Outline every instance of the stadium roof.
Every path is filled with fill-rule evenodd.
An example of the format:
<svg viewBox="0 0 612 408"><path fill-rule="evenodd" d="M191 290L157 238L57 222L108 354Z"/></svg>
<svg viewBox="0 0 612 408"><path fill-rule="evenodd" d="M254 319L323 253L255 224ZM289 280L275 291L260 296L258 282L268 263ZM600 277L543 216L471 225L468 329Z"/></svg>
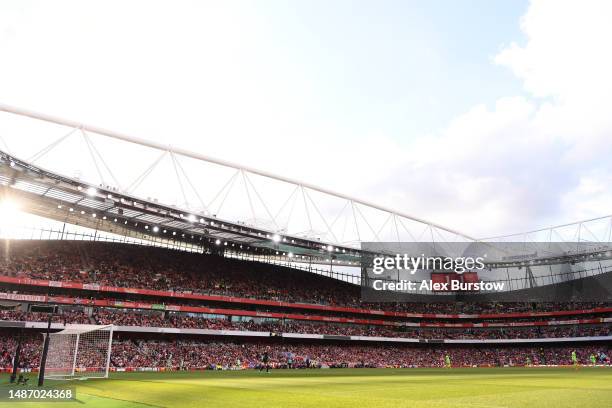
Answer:
<svg viewBox="0 0 612 408"><path fill-rule="evenodd" d="M256 251L272 257L279 256L303 257L308 262L355 265L359 262L362 242L394 242L417 241L442 242L472 242L477 240L469 235L435 223L321 187L249 167L96 127L6 105L0 104L0 110L10 115L51 124L70 131L46 147L31 158L23 159L13 152L0 151L0 184L24 203L24 209L37 215L119 234L129 234L151 240L181 241L196 246L228 247L238 251ZM191 186L202 205L198 208L191 206L171 205L164 201L142 196L118 180L112 169L88 135L95 135L143 148L147 148L170 155L180 190L188 203L183 184ZM179 156L232 169L237 171L215 196L224 195L221 205L227 196L236 178L242 176L246 190L245 198L256 221L254 197L258 198L268 216L267 223L252 222L244 218L231 218L209 211L179 160ZM76 132L82 135L92 162L103 181L101 169L107 169L116 184L87 182L48 167L58 162L53 160L45 167L35 162ZM612 215L595 219L522 233L485 239L480 241L580 241L609 242L612 231ZM297 200L301 191L305 212L302 216L314 231L314 218L318 219L322 234L302 233L282 225L277 217L285 208L291 199ZM250 175L257 175L269 182L278 182L292 186L291 194L274 215L264 196L249 179ZM159 162L159 158L131 184L142 182ZM329 197L340 201L337 212L323 200ZM352 228L354 237L345 237L344 231ZM337 221L344 216L344 227ZM314 198L313 192L321 194ZM67 156L65 161L74 160Z"/></svg>
<svg viewBox="0 0 612 408"><path fill-rule="evenodd" d="M91 185L75 179L59 175L20 160L0 150L0 186L4 187L4 193L18 199L25 211L51 219L123 235L131 234L147 240L183 241L192 245L211 248L228 246L237 251L249 252L254 251L271 256L303 256L314 263L329 263L330 251L333 255L335 265L356 265L359 260L359 251L353 248L335 246L291 236L274 234L264 230L225 221L162 204L139 199L133 196Z"/></svg>

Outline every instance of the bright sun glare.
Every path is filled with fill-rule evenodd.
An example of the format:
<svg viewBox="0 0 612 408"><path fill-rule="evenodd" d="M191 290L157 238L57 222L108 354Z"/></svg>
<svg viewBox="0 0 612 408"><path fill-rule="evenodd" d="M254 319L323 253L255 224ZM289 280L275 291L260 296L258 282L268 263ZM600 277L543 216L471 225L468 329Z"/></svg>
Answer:
<svg viewBox="0 0 612 408"><path fill-rule="evenodd" d="M9 226L23 225L26 221L26 214L20 211L20 207L18 202L12 199L8 198L2 198L0 201L0 229L3 229ZM4 236L4 230L3 233Z"/></svg>

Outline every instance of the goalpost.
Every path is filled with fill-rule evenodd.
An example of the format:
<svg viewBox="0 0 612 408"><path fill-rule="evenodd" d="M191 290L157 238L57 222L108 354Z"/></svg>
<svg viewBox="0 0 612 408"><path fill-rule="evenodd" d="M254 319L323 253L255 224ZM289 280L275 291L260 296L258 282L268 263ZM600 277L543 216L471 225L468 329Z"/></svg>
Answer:
<svg viewBox="0 0 612 408"><path fill-rule="evenodd" d="M49 340L44 379L71 379L108 378L113 332L113 325L75 325L66 325L65 329L59 332L49 334Z"/></svg>

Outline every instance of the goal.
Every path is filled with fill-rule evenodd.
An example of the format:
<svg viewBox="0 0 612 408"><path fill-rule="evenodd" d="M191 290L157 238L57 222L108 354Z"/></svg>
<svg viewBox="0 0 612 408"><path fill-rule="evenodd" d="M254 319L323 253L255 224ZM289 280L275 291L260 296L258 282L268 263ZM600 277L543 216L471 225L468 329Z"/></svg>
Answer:
<svg viewBox="0 0 612 408"><path fill-rule="evenodd" d="M113 330L113 325L78 325L66 325L65 329L59 332L49 334L49 342L44 379L71 379L104 378L108 377L112 344Z"/></svg>

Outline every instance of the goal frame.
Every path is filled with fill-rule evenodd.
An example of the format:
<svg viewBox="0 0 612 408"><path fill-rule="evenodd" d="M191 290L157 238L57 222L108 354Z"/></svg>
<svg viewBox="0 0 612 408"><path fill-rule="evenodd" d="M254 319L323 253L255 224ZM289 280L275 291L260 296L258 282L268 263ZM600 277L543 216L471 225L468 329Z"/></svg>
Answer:
<svg viewBox="0 0 612 408"><path fill-rule="evenodd" d="M111 351L112 353L112 343L114 331L114 325L97 325L75 324L67 324L64 329L54 333L49 333L49 348L46 357L44 378L54 380L92 379L93 378L108 378L109 374ZM79 353L83 353L82 341L83 342L84 335L96 332L108 332L108 339L103 339L105 348L105 352L103 365L97 367L101 370L95 371L80 370L78 364ZM57 367L57 361L48 358L53 353L61 353L61 352L70 354L71 361L65 365L60 362L61 366ZM60 340L60 336L72 336L65 339L68 341L52 341L56 339ZM43 337L48 336L44 332ZM98 352L102 351L101 347Z"/></svg>

